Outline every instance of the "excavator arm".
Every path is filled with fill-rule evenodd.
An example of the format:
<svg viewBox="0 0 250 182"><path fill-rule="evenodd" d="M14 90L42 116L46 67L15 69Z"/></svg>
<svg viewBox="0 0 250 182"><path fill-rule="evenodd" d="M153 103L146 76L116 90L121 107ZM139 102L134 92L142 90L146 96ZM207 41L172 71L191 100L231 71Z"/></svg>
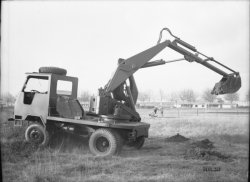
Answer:
<svg viewBox="0 0 250 182"><path fill-rule="evenodd" d="M200 64L204 66L221 75L222 75L222 79L217 83L215 85L211 93L217 95L222 94L233 93L239 90L241 86L241 79L239 73L233 70L212 58L207 56L200 52L193 46L185 42L171 33L171 31L167 28L163 28L160 33L159 39L156 45L150 48L127 59L118 59L118 66L114 74L107 84L105 85L104 89L100 88L99 91L99 96L103 102L99 104L101 107L105 107L107 111L98 114L112 115L116 117L120 117L129 116L129 120L134 121L140 121L140 117L135 108L136 100L137 102L138 92L137 87L134 79L133 74L140 69L155 66L162 65L167 63L185 60L189 62L195 62ZM180 59L169 61L159 60L150 62L150 60L164 49L164 48L168 47L184 56L185 57ZM164 30L169 32L170 35L174 37L173 41L169 40L161 41L162 37L162 33ZM209 63L210 62L214 62L232 73L227 73L219 68ZM127 81L130 81L128 86ZM201 55L202 57L198 56Z"/></svg>
<svg viewBox="0 0 250 182"><path fill-rule="evenodd" d="M185 42L171 33L171 32L167 27L161 30L159 39L156 45L146 50L127 59L120 59L119 64L113 76L107 85L105 91L108 92L112 92L134 74L138 69L142 68L161 65L170 62L168 61L161 60L149 62L151 59L164 49L168 47L179 53L183 55L185 60L198 63L202 65L223 76L223 78L217 83L215 85L211 93L216 95L223 94L233 93L239 90L241 86L241 79L239 73L233 70L212 58L205 55L200 52L193 46ZM162 34L164 30L168 31L175 39L173 41L167 40L161 42ZM209 61L217 64L232 72L233 73L228 73L209 63ZM204 58L199 57L201 54Z"/></svg>

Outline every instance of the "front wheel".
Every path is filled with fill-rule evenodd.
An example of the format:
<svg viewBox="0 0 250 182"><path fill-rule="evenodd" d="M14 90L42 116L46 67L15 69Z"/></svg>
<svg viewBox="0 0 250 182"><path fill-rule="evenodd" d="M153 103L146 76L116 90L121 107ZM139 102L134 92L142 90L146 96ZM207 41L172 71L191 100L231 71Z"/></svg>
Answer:
<svg viewBox="0 0 250 182"><path fill-rule="evenodd" d="M117 134L112 131L108 129L102 129L104 128L96 130L90 137L89 142L89 148L92 153L97 156L111 156L118 153L120 151L121 145L122 147L121 141L118 137Z"/></svg>
<svg viewBox="0 0 250 182"><path fill-rule="evenodd" d="M48 132L46 131L44 127L39 124L32 124L26 129L25 133L25 137L26 141L37 144L40 146L46 146L48 144L49 138Z"/></svg>

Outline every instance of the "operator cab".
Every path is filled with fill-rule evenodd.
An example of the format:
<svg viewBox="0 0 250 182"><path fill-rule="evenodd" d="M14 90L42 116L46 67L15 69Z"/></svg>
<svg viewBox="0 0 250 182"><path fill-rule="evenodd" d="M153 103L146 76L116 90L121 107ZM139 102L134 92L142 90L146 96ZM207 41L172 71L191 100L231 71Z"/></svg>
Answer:
<svg viewBox="0 0 250 182"><path fill-rule="evenodd" d="M32 121L30 120L40 120L46 123L47 116L63 117L64 118L80 119L84 116L84 112L80 104L77 99L78 78L69 76L51 73L26 73L27 77L21 91L18 95L15 105L14 113L15 119Z"/></svg>

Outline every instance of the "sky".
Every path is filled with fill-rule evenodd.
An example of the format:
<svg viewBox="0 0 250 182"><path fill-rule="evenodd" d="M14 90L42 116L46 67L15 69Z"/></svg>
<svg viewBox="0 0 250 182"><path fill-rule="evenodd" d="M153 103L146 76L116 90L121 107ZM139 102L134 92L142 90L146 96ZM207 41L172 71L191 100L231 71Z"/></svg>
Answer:
<svg viewBox="0 0 250 182"><path fill-rule="evenodd" d="M111 77L117 66L117 59L122 58L128 58L155 45L158 39L160 30L165 27L169 28L173 34L196 47L201 52L215 59L240 73L242 80L242 88L238 91L242 100L249 90L249 1L117 1L29 1L3 1L2 5L1 46L1 93L7 92L16 95L21 89L25 79L25 72L37 72L40 66L54 66L67 69L67 75L79 77L79 92L86 91L96 94L98 89L106 84ZM192 89L199 94L208 88L212 89L215 83L223 77L199 64L182 61L161 66L142 69L134 74L139 91L149 91L157 95L161 89L166 93L171 93L186 89ZM162 59L169 60L184 57L168 48L166 48L152 60ZM165 32L162 39L173 39Z"/></svg>

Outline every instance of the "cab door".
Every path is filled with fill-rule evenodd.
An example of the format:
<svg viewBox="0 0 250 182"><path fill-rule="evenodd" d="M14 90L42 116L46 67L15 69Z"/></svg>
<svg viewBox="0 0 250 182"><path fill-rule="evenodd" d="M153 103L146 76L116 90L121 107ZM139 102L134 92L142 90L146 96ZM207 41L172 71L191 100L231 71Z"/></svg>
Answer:
<svg viewBox="0 0 250 182"><path fill-rule="evenodd" d="M49 93L50 77L48 76L28 75L25 83L20 93L19 94L15 104L15 117L21 118L22 120L26 120L28 116L33 116L42 117L43 120L44 118L44 122L48 114L49 97Z"/></svg>

